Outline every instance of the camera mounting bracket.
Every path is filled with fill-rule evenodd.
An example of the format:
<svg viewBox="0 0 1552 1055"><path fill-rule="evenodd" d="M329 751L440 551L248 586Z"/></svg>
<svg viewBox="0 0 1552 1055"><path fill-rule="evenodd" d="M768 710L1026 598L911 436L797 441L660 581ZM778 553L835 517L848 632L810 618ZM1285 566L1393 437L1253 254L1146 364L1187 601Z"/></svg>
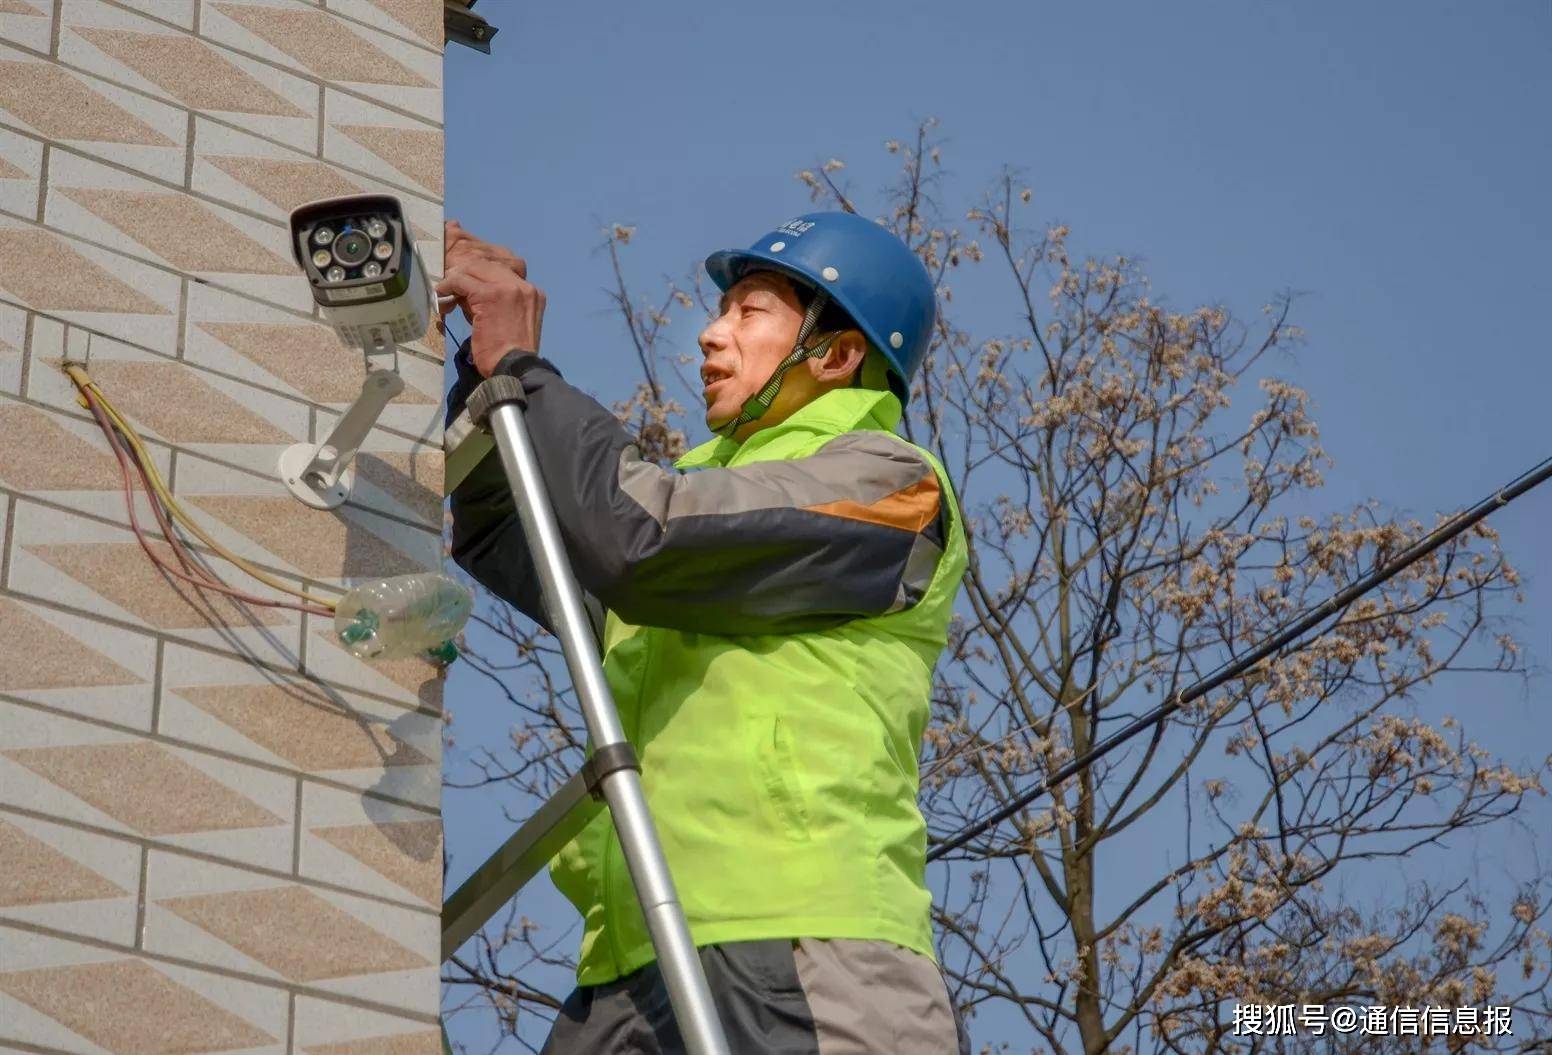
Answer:
<svg viewBox="0 0 1552 1055"><path fill-rule="evenodd" d="M359 448L389 402L403 390L404 382L395 369L371 369L370 362L360 393L321 444L301 443L290 446L279 457L280 478L295 497L310 507L321 509L335 509L348 499L354 483L353 461Z"/></svg>

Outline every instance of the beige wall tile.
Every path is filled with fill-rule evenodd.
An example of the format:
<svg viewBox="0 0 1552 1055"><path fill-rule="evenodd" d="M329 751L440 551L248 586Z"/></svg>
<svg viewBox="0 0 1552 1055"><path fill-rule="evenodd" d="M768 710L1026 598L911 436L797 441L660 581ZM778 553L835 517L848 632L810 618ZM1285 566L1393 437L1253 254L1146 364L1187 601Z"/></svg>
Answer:
<svg viewBox="0 0 1552 1055"><path fill-rule="evenodd" d="M9 918L125 945L134 944L140 877L141 849L136 844L25 816L0 812L0 912Z"/></svg>
<svg viewBox="0 0 1552 1055"><path fill-rule="evenodd" d="M438 985L434 982L441 921L436 911L411 909L308 884L261 876L198 860L175 860L153 851L147 874L146 948L153 952L172 950L204 962L302 986L317 994L336 993L419 1014L436 1015Z"/></svg>
<svg viewBox="0 0 1552 1055"><path fill-rule="evenodd" d="M0 738L0 801L60 818L203 853L236 863L289 871L293 862L295 779L226 758L140 738L110 728L20 706L10 706Z"/></svg>
<svg viewBox="0 0 1552 1055"><path fill-rule="evenodd" d="M403 36L414 38L424 47L440 56L444 37L442 6L434 0L331 0L330 7L347 16L380 26L385 30Z"/></svg>
<svg viewBox="0 0 1552 1055"><path fill-rule="evenodd" d="M195 20L195 12L198 0L116 0L123 6L135 9L162 21L170 22L184 29L192 31Z"/></svg>
<svg viewBox="0 0 1552 1055"><path fill-rule="evenodd" d="M49 48L54 0L0 0L0 38L40 52L46 52Z"/></svg>
<svg viewBox="0 0 1552 1055"><path fill-rule="evenodd" d="M129 531L24 502L18 508L14 530L10 589L19 595L41 598L158 632L166 639L194 643L254 662L293 668L300 662L301 612L244 605L180 581L153 565ZM285 595L246 576L219 558L196 551L207 567L230 584L270 599L288 599ZM164 542L152 546L172 568L179 565Z"/></svg>
<svg viewBox="0 0 1552 1055"><path fill-rule="evenodd" d="M0 211L31 218L35 217L38 200L39 178L42 163L43 145L38 140L0 129Z"/></svg>
<svg viewBox="0 0 1552 1055"><path fill-rule="evenodd" d="M27 328L28 314L25 310L6 304L0 304L0 392L19 396L21 389L21 371L27 340Z"/></svg>
<svg viewBox="0 0 1552 1055"><path fill-rule="evenodd" d="M440 713L444 680L441 670L431 663L415 658L390 661L362 662L343 650L336 641L331 621L309 616L305 618L307 638L307 673L338 686L372 693L435 713Z"/></svg>
<svg viewBox="0 0 1552 1055"><path fill-rule="evenodd" d="M357 86L375 96L389 86L416 89L429 99L436 100L441 77L441 57L363 26L339 18L326 11L276 5L265 0L206 0L201 35L235 49L255 54L283 65L293 65L329 82Z"/></svg>
<svg viewBox="0 0 1552 1055"><path fill-rule="evenodd" d="M251 130L305 150L316 144L317 87L309 81L133 13L93 0L71 0L65 8L60 39L60 60L158 96L175 105L213 114Z"/></svg>
<svg viewBox="0 0 1552 1055"><path fill-rule="evenodd" d="M419 244L441 238L441 206L428 196L385 184L378 177L390 171L374 158L366 170L347 168L332 160L319 162L312 149L294 150L199 116L195 122L192 188L230 202L235 206L270 216L280 223L296 204L335 194L363 191L391 193L400 199ZM431 270L440 268L439 248ZM249 159L257 159L251 167L244 163ZM430 252L421 244L423 254Z"/></svg>
<svg viewBox="0 0 1552 1055"><path fill-rule="evenodd" d="M438 908L442 902L442 844L440 819L432 814L373 797L357 795L331 787L309 784L303 790L300 872L303 876L343 883L362 892Z"/></svg>
<svg viewBox="0 0 1552 1055"><path fill-rule="evenodd" d="M280 990L137 955L132 951L85 945L8 928L0 938L15 957L0 968L0 1022L7 1022L7 1032L62 1051L130 1055L151 1051L241 1051L243 1055L283 1055L289 1016L287 993Z"/></svg>
<svg viewBox="0 0 1552 1055"><path fill-rule="evenodd" d="M277 671L264 671L236 661L214 662L206 655L171 645L165 653L161 729L167 736L342 783L434 808L439 798L440 723L437 716L359 694L345 692Z"/></svg>
<svg viewBox="0 0 1552 1055"><path fill-rule="evenodd" d="M393 1016L308 997L299 997L295 1008L295 1041L299 1055L438 1055L441 1051L440 1032L422 1021Z"/></svg>
<svg viewBox="0 0 1552 1055"><path fill-rule="evenodd" d="M43 139L100 156L168 182L181 183L185 163L187 120L185 112L81 71L57 66L38 56L0 45L0 110L12 121ZM0 39L14 39L1 32Z"/></svg>
<svg viewBox="0 0 1552 1055"><path fill-rule="evenodd" d="M318 579L353 583L372 578L404 574L441 566L440 534L409 526L348 505L327 512L308 508L283 489L278 477L263 479L213 470L193 462L178 477L177 492L199 521L222 541L273 566Z"/></svg>
<svg viewBox="0 0 1552 1055"><path fill-rule="evenodd" d="M83 409L36 406L0 395L0 420L17 435L30 437L36 443L6 447L0 459L0 490L33 495L55 505L120 524L127 524L126 506L118 464L110 455L100 427ZM70 383L44 360L34 360L30 387L34 390ZM153 513L138 482L134 491L137 513L144 523L154 523ZM165 478L169 469L170 455L165 446L151 445L149 454ZM39 338L52 336L45 319L35 319L33 347L39 347ZM44 343L50 357L57 359L57 344ZM50 393L62 400L63 391Z"/></svg>
<svg viewBox="0 0 1552 1055"><path fill-rule="evenodd" d="M358 396L366 373L361 349L343 344L330 327L204 286L191 290L185 345L186 359L248 381L293 394L297 399L342 410ZM389 406L395 412L402 407L407 420L418 426L442 405L441 365L401 352L397 365L406 388Z"/></svg>
<svg viewBox="0 0 1552 1055"><path fill-rule="evenodd" d="M441 448L383 435L375 438L374 449L361 451L356 458L356 489L352 499L362 506L414 520L433 530L440 530L443 513L443 453Z"/></svg>
<svg viewBox="0 0 1552 1055"><path fill-rule="evenodd" d="M174 274L17 219L0 216L0 300L44 312L66 323L71 323L144 347L175 348L181 280Z"/></svg>
<svg viewBox="0 0 1552 1055"><path fill-rule="evenodd" d="M52 228L82 237L157 266L189 274L294 311L310 313L314 304L290 254L287 231L277 221L261 220L181 193L83 157L61 156L51 167L45 222Z"/></svg>
<svg viewBox="0 0 1552 1055"><path fill-rule="evenodd" d="M326 159L366 172L382 172L384 179L440 200L443 188L443 141L441 128L402 115L349 95L331 91L326 93L324 121L326 125L324 153Z"/></svg>
<svg viewBox="0 0 1552 1055"><path fill-rule="evenodd" d="M0 639L7 643L0 651L0 686L13 697L139 729L150 730L155 671L155 641L149 637L12 595L0 595Z"/></svg>

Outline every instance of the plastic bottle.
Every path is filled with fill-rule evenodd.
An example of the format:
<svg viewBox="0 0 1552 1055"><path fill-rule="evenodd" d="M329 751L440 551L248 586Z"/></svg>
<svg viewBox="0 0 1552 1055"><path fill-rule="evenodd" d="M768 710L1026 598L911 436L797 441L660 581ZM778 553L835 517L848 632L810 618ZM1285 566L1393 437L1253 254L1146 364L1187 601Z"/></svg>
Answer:
<svg viewBox="0 0 1552 1055"><path fill-rule="evenodd" d="M472 609L472 592L452 578L436 571L368 581L355 587L337 603L334 625L338 640L352 655L368 660L405 658L429 651L444 663L457 654L451 643L463 627Z"/></svg>

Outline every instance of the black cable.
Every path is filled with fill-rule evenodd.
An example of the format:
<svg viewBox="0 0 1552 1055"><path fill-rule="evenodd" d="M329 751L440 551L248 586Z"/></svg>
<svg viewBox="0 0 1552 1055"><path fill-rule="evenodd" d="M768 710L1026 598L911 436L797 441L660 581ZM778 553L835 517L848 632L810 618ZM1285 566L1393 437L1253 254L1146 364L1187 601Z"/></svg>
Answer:
<svg viewBox="0 0 1552 1055"><path fill-rule="evenodd" d="M1195 699L1248 670L1328 617L1518 496L1552 478L1551 457L1414 543L1388 564L1347 587L1243 657L1227 662L1206 678L1164 702L1105 739L1081 757L1070 760L1036 786L981 819L970 824L934 846L927 854L928 861L936 861L1000 824L1056 786L1079 773L1135 735L1160 722Z"/></svg>

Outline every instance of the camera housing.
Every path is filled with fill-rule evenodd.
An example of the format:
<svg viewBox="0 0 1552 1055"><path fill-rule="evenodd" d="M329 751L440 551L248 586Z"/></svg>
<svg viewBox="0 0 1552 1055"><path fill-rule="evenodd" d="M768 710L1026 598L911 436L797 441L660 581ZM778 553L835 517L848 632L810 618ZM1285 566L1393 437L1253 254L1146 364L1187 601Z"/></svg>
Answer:
<svg viewBox="0 0 1552 1055"><path fill-rule="evenodd" d="M359 346L369 353L392 351L396 345L424 337L429 326L431 295L429 278L415 250L412 233L397 198L383 194L360 194L310 202L294 209L289 216L293 255L309 281L314 298L325 318L345 343Z"/></svg>

